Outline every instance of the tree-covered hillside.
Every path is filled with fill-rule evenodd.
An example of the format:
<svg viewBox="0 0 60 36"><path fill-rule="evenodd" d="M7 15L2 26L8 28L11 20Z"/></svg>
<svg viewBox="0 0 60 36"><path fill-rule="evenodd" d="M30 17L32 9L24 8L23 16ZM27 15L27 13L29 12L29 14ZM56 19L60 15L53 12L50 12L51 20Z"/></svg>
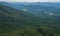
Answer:
<svg viewBox="0 0 60 36"><path fill-rule="evenodd" d="M17 10L10 7L6 6L2 4L0 4L0 36L60 36L60 21L59 23L60 19L60 16L38 16L28 12L28 11Z"/></svg>

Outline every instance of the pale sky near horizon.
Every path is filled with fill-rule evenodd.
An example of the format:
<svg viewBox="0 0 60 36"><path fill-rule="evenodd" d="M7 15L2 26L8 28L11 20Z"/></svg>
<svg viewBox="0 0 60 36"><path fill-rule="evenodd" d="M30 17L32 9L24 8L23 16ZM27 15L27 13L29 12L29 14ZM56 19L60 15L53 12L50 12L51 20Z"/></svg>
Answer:
<svg viewBox="0 0 60 36"><path fill-rule="evenodd" d="M60 0L0 0L1 1L12 2L60 2Z"/></svg>

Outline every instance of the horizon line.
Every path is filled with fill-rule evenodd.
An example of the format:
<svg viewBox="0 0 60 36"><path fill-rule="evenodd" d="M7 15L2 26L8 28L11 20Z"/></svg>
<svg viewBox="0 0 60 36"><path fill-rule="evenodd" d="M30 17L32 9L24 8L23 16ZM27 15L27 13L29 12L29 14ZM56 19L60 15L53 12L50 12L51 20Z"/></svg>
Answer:
<svg viewBox="0 0 60 36"><path fill-rule="evenodd" d="M16 2L16 1L0 1L0 2ZM39 1L39 2L49 2L49 1ZM24 2L24 1L21 1L21 2ZM33 2L33 1L30 1L30 2ZM25 1L25 2L27 2ZM50 1L51 2L51 1ZM53 2L53 1L52 1ZM60 2L60 1L59 1Z"/></svg>

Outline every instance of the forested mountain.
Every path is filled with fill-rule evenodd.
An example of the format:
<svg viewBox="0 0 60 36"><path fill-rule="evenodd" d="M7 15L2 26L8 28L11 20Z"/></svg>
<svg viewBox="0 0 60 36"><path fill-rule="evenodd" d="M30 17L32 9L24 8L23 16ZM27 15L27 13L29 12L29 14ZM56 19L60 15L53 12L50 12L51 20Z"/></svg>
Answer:
<svg viewBox="0 0 60 36"><path fill-rule="evenodd" d="M54 16L53 14L53 16L46 14L39 16L41 15L36 15L32 13L29 12L31 11L27 11L15 9L6 5L2 4L0 4L0 36L60 36L60 16ZM42 15L44 12L39 11L41 12ZM27 7L28 7L28 6L27 5ZM30 6L29 5L29 7L30 7ZM47 17L47 15L48 15L48 16Z"/></svg>

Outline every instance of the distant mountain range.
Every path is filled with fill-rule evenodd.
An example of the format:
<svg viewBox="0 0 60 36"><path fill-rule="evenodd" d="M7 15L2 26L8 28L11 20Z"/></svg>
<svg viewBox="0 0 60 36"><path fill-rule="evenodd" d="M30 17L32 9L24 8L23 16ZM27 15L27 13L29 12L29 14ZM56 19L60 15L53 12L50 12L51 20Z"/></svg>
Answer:
<svg viewBox="0 0 60 36"><path fill-rule="evenodd" d="M22 2L0 2L0 4L2 4L6 5L15 9L26 11L36 14L41 15L47 14L48 15L53 15L60 16L60 3L58 2L38 2L34 3Z"/></svg>

